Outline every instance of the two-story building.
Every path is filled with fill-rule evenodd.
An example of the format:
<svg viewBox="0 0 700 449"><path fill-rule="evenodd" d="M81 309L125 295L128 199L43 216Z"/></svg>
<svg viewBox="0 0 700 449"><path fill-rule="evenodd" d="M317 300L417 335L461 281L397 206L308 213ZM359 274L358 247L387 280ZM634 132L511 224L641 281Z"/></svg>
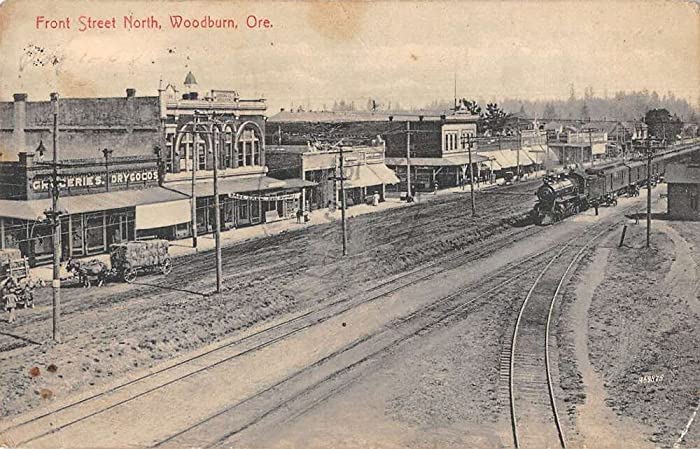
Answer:
<svg viewBox="0 0 700 449"><path fill-rule="evenodd" d="M28 101L27 94L15 94L13 102L0 102L0 248L18 248L35 263L50 261L52 252L52 237L46 214L52 207L54 146L58 156L57 172L62 234L62 254L63 258L107 252L112 243L154 236L172 239L191 236L193 221L201 234L212 230L213 187L212 183L213 151L217 151L220 174L219 189L224 227L234 227L265 222L275 218L268 212L273 209L285 217L286 208L298 207L302 187L314 184L300 180L279 180L267 176L264 141L265 103L264 99L242 100L234 91L212 91L202 98L195 90L196 83L192 74L188 74L185 94L181 95L171 86L159 90L158 96L137 97L134 89L127 89L125 97L103 98L56 98L50 101ZM197 208L192 208L194 192Z"/></svg>
<svg viewBox="0 0 700 449"><path fill-rule="evenodd" d="M567 165L591 162L597 159L601 159L606 156L608 140L608 133L597 131L590 127L584 130L569 126L559 129L549 130L548 141L548 145L556 155L561 164Z"/></svg>

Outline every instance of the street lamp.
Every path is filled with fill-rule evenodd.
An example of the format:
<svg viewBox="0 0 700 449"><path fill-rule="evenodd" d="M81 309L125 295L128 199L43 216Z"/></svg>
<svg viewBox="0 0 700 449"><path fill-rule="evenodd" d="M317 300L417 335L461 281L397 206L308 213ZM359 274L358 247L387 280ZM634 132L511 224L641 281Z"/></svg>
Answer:
<svg viewBox="0 0 700 449"><path fill-rule="evenodd" d="M104 156L105 161L106 175L106 191L109 192L110 190L110 178L109 163L109 159L114 150L105 148L103 148L105 149L101 150Z"/></svg>

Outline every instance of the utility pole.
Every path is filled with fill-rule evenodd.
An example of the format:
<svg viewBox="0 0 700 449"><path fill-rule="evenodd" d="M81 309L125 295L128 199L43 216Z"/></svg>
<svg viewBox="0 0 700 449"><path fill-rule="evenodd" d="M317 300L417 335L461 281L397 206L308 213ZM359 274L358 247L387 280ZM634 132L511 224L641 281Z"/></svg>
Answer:
<svg viewBox="0 0 700 449"><path fill-rule="evenodd" d="M197 206L196 183L196 175L198 160L197 132L198 118L197 114L195 112L194 119L194 127L192 135L192 147L191 151L192 159L192 175L191 198L191 208L192 246L197 252Z"/></svg>
<svg viewBox="0 0 700 449"><path fill-rule="evenodd" d="M406 165L407 187L407 201L411 196L411 184L410 163L410 147L411 143L410 134L411 134L410 129L410 121L407 120L406 125L407 138L406 145Z"/></svg>
<svg viewBox="0 0 700 449"><path fill-rule="evenodd" d="M650 246L651 214L651 168L653 153L651 145L651 141L647 138L647 208L646 219L647 223L646 234L646 247L649 248Z"/></svg>
<svg viewBox="0 0 700 449"><path fill-rule="evenodd" d="M58 132L59 94L54 92L50 95L53 112L53 150L52 209L50 215L53 227L53 278L52 282L53 304L53 341L60 344L61 339L59 323L61 310L60 305L60 289L61 285L60 274L61 229L59 206L59 184L58 175L59 151Z"/></svg>
<svg viewBox="0 0 700 449"><path fill-rule="evenodd" d="M347 256L347 236L346 213L346 199L344 185L345 178L344 171L344 155L343 148L341 145L340 150L340 179L341 201L341 210L342 232L342 252L343 256Z"/></svg>
<svg viewBox="0 0 700 449"><path fill-rule="evenodd" d="M588 133L589 135L589 143L591 151L591 166L594 166L594 160L595 160L593 152L592 135L592 128L589 127Z"/></svg>
<svg viewBox="0 0 700 449"><path fill-rule="evenodd" d="M471 135L465 132L462 136L462 141L463 145L466 143L468 150L468 159L470 174L470 185L471 207L471 212L472 216L476 216L475 207L475 200L474 187L473 178L474 180L472 157L472 148L473 144L471 139Z"/></svg>
<svg viewBox="0 0 700 449"><path fill-rule="evenodd" d="M110 178L109 163L109 159L113 151L114 150L110 149L104 148L102 151L104 155L105 160L106 178L106 191L109 192L110 190Z"/></svg>
<svg viewBox="0 0 700 449"><path fill-rule="evenodd" d="M520 154L522 147L522 136L521 131L519 125L518 126L518 143L516 157L516 181L520 181L521 178L520 173L521 169L520 166Z"/></svg>
<svg viewBox="0 0 700 449"><path fill-rule="evenodd" d="M219 150L223 145L223 139L224 133L220 132L215 135L213 130L216 122L215 115L209 120L210 136L208 140L212 148L213 156L213 177L214 215L215 225L214 230L215 240L216 274L216 293L221 293L222 287L222 264L221 241L221 227L220 204L218 189L218 180Z"/></svg>
<svg viewBox="0 0 700 449"><path fill-rule="evenodd" d="M329 179L327 180L340 181L341 211L342 247L342 252L343 256L347 256L347 235L346 212L346 202L344 181L347 179L344 173L344 151L342 146L339 146L339 152L340 161L337 166L339 169L340 173L335 176L327 178ZM342 140L335 144L334 147L339 145Z"/></svg>

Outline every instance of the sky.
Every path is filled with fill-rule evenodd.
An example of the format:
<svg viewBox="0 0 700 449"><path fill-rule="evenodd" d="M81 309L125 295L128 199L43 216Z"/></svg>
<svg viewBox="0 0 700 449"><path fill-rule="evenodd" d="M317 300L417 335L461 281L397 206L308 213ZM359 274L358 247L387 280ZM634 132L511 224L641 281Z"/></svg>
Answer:
<svg viewBox="0 0 700 449"><path fill-rule="evenodd" d="M401 1L369 2L236 2L219 0L204 2L117 1L113 0L77 1L7 0L0 5L0 100L8 101L16 91L28 93L30 100L48 99L49 92L57 91L64 97L122 96L127 87L136 88L138 95L156 95L160 81L181 87L188 70L195 74L201 93L212 89L235 90L244 98L266 97L270 114L293 104L316 109L332 106L335 99L353 100L362 108L370 98L405 106L420 106L437 99L452 99L457 78L457 97L494 99L505 98L542 99L568 98L571 83L580 97L588 85L598 94L647 89L663 93L670 91L700 108L700 5L681 1L467 1L421 2ZM232 18L239 24L237 29L172 29L170 15L186 18ZM122 17L131 15L135 18L155 17L161 29L126 29ZM89 29L81 32L80 16L115 21L116 29ZM272 27L248 27L245 22L250 15L268 20ZM44 28L48 21L70 19L70 29Z"/></svg>

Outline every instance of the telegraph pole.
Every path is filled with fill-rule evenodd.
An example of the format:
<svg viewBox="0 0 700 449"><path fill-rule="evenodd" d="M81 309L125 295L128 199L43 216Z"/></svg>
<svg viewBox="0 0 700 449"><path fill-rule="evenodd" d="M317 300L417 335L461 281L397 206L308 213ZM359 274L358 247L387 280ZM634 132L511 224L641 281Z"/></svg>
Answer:
<svg viewBox="0 0 700 449"><path fill-rule="evenodd" d="M522 136L520 128L518 123L518 144L516 156L516 173L517 181L520 181L521 177L520 172L521 171L520 164L520 154L522 146Z"/></svg>
<svg viewBox="0 0 700 449"><path fill-rule="evenodd" d="M213 148L213 187L215 214L215 235L216 269L216 293L221 293L222 287L222 264L221 241L221 228L220 205L218 190L218 167L219 161L218 152L222 142L218 142L214 139L213 128L212 126L212 136L209 140ZM223 132L218 133L219 139L223 139Z"/></svg>
<svg viewBox="0 0 700 449"><path fill-rule="evenodd" d="M59 216L59 191L58 168L59 155L58 132L59 94L54 92L50 95L53 112L53 152L52 209L50 215L53 227L53 278L52 282L53 304L53 341L60 344L61 339L59 323L61 310L60 305L60 289L61 285L60 276L61 226Z"/></svg>
<svg viewBox="0 0 700 449"><path fill-rule="evenodd" d="M344 185L345 178L344 171L344 155L343 148L341 145L340 150L340 177L341 203L341 210L342 232L342 252L343 256L347 256L347 236L346 213L346 199Z"/></svg>
<svg viewBox="0 0 700 449"><path fill-rule="evenodd" d="M195 112L194 119L194 131L192 135L192 175L191 198L191 208L192 246L197 252L197 207L196 184L196 173L198 161L198 150L196 134L198 121L198 117Z"/></svg>
<svg viewBox="0 0 700 449"><path fill-rule="evenodd" d="M411 142L410 135L410 121L407 120L406 125L407 136L406 147L406 160L407 190L407 201L411 196L410 161L410 146Z"/></svg>
<svg viewBox="0 0 700 449"><path fill-rule="evenodd" d="M650 246L651 214L651 169L652 159L653 153L651 145L651 141L647 138L647 208L646 219L647 223L646 234L646 247L649 248Z"/></svg>
<svg viewBox="0 0 700 449"><path fill-rule="evenodd" d="M471 212L472 216L476 216L475 207L475 199L473 178L474 178L472 158L472 151L473 143L471 139L471 135L467 133L463 133L461 137L462 139L462 144L467 146L468 150L468 159L470 175L470 185L471 207Z"/></svg>

